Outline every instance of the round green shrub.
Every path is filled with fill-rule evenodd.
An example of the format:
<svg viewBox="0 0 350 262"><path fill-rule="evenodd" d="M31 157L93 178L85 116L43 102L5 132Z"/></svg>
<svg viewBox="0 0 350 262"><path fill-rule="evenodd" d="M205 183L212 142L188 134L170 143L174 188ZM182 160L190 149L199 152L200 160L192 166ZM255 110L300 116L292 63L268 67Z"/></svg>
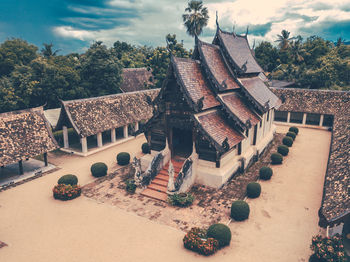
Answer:
<svg viewBox="0 0 350 262"><path fill-rule="evenodd" d="M291 137L293 140L294 141L296 137L296 134L293 132L287 132L286 136Z"/></svg>
<svg viewBox="0 0 350 262"><path fill-rule="evenodd" d="M297 136L298 135L299 129L298 128L293 126L294 127L290 127L289 130L290 132L294 132Z"/></svg>
<svg viewBox="0 0 350 262"><path fill-rule="evenodd" d="M126 152L122 152L118 154L117 157L117 161L118 165L125 166L123 165L128 165L130 162L130 154Z"/></svg>
<svg viewBox="0 0 350 262"><path fill-rule="evenodd" d="M293 139L291 137L287 136L285 136L282 141L283 144L289 147L291 147L293 144Z"/></svg>
<svg viewBox="0 0 350 262"><path fill-rule="evenodd" d="M151 153L150 152L150 148L148 143L143 143L142 146L142 153L147 154Z"/></svg>
<svg viewBox="0 0 350 262"><path fill-rule="evenodd" d="M259 171L259 175L260 179L265 180L269 180L271 177L273 173L272 169L269 167L262 167Z"/></svg>
<svg viewBox="0 0 350 262"><path fill-rule="evenodd" d="M261 192L261 187L259 183L255 182L252 182L248 184L247 187L246 192L247 190L247 196L250 198L256 198L260 196Z"/></svg>
<svg viewBox="0 0 350 262"><path fill-rule="evenodd" d="M57 183L59 184L70 185L74 186L72 185L77 185L78 181L78 178L74 175L70 174L66 174L68 175L65 175L59 178L58 182Z"/></svg>
<svg viewBox="0 0 350 262"><path fill-rule="evenodd" d="M283 158L283 156L279 153L273 153L271 156L271 160L272 164L282 164Z"/></svg>
<svg viewBox="0 0 350 262"><path fill-rule="evenodd" d="M214 224L209 227L207 231L207 238L213 238L217 240L218 240L220 248L221 247L223 247L229 245L231 240L231 232L229 227L223 224L219 223L218 224Z"/></svg>
<svg viewBox="0 0 350 262"><path fill-rule="evenodd" d="M133 179L129 179L127 180L126 181L126 191L133 194L134 193L135 193L137 187L134 180Z"/></svg>
<svg viewBox="0 0 350 262"><path fill-rule="evenodd" d="M246 220L249 216L250 210L249 206L246 202L241 200L237 200L232 203L231 210L231 218L232 218L237 221L241 221Z"/></svg>
<svg viewBox="0 0 350 262"><path fill-rule="evenodd" d="M283 145L279 145L277 149L278 153L279 153L283 156L287 156L289 152L289 148L287 146Z"/></svg>
<svg viewBox="0 0 350 262"><path fill-rule="evenodd" d="M92 165L90 169L93 176L96 177L101 177L106 175L107 173L108 168L106 164L102 162L97 162Z"/></svg>

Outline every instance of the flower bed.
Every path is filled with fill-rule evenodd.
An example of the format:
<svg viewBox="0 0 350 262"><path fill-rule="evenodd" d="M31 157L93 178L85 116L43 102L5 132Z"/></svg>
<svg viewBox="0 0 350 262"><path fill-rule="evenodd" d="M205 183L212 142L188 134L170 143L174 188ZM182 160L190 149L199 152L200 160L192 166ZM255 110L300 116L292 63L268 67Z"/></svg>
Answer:
<svg viewBox="0 0 350 262"><path fill-rule="evenodd" d="M341 237L338 235L331 237L322 237L321 235L317 235L312 238L312 243L310 247L314 254L313 256L317 258L318 261L326 262L330 261L339 262L346 262L345 252Z"/></svg>
<svg viewBox="0 0 350 262"><path fill-rule="evenodd" d="M81 194L81 187L78 185L73 185L57 184L53 189L53 195L55 199L64 200L70 200L80 196Z"/></svg>
<svg viewBox="0 0 350 262"><path fill-rule="evenodd" d="M192 194L190 193L178 193L180 194L169 195L168 197L168 201L170 204L174 206L185 207L192 205L194 198Z"/></svg>
<svg viewBox="0 0 350 262"><path fill-rule="evenodd" d="M196 227L194 227L186 234L183 240L184 246L185 248L196 252L202 255L208 256L213 254L217 251L219 246L219 242L213 238L206 238L206 230L201 229Z"/></svg>

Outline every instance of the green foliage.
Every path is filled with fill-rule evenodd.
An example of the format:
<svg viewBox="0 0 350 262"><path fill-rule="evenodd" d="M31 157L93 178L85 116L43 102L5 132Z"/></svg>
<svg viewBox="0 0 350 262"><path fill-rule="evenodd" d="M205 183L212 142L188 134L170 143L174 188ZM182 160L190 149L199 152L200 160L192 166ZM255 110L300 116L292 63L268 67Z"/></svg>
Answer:
<svg viewBox="0 0 350 262"><path fill-rule="evenodd" d="M223 224L219 223L218 224L214 224L209 227L207 231L207 237L216 239L219 243L219 247L223 247L229 245L230 245L231 237L231 232L229 227Z"/></svg>
<svg viewBox="0 0 350 262"><path fill-rule="evenodd" d="M279 153L283 156L287 156L289 152L289 148L287 146L283 145L279 145L277 149L278 153Z"/></svg>
<svg viewBox="0 0 350 262"><path fill-rule="evenodd" d="M130 193L135 193L137 187L134 180L133 179L130 179L126 180L126 191Z"/></svg>
<svg viewBox="0 0 350 262"><path fill-rule="evenodd" d="M106 175L107 173L108 168L106 164L102 162L97 162L92 165L90 169L93 176L96 177L101 177Z"/></svg>
<svg viewBox="0 0 350 262"><path fill-rule="evenodd" d="M247 186L247 196L250 198L256 198L260 196L261 192L261 187L259 183L255 182L250 182Z"/></svg>
<svg viewBox="0 0 350 262"><path fill-rule="evenodd" d="M185 10L186 13L182 15L183 21L189 35L193 37L196 35L199 36L202 32L203 28L207 25L209 18L208 13L208 9L205 7L203 7L203 2L200 0L192 0L188 2L188 6Z"/></svg>
<svg viewBox="0 0 350 262"><path fill-rule="evenodd" d="M282 139L282 143L287 146L290 147L293 145L293 140L290 136L286 136Z"/></svg>
<svg viewBox="0 0 350 262"><path fill-rule="evenodd" d="M242 221L248 219L250 211L249 205L244 201L242 200L237 200L232 203L231 210L231 218L232 218L237 221Z"/></svg>
<svg viewBox="0 0 350 262"><path fill-rule="evenodd" d="M147 143L143 143L142 146L142 153L147 154L151 153L150 152L150 147L148 143L146 142Z"/></svg>
<svg viewBox="0 0 350 262"><path fill-rule="evenodd" d="M80 143L80 139L79 135L77 135L73 128L68 128L67 131L68 131L68 135L69 143L71 144ZM63 130L58 130L54 132L53 133L55 139L62 148L64 146L63 131Z"/></svg>
<svg viewBox="0 0 350 262"><path fill-rule="evenodd" d="M190 193L180 193L178 194L169 195L168 197L168 201L171 205L175 206L186 207L192 205L194 198L192 194Z"/></svg>
<svg viewBox="0 0 350 262"><path fill-rule="evenodd" d="M78 180L77 176L70 174L66 174L68 175L65 175L59 178L58 182L57 182L58 184L73 185L77 185L78 181Z"/></svg>
<svg viewBox="0 0 350 262"><path fill-rule="evenodd" d="M290 132L294 132L297 136L298 135L299 129L298 128L293 126L294 127L290 127L289 130Z"/></svg>
<svg viewBox="0 0 350 262"><path fill-rule="evenodd" d="M293 140L294 141L296 137L296 133L292 132L288 131L290 132L287 132L286 136L291 137Z"/></svg>
<svg viewBox="0 0 350 262"><path fill-rule="evenodd" d="M118 165L124 166L129 164L130 162L130 154L126 152L122 152L118 154L117 157L117 161Z"/></svg>
<svg viewBox="0 0 350 262"><path fill-rule="evenodd" d="M267 166L260 168L259 173L259 175L260 179L265 180L269 180L271 177L273 173L272 169L269 167L265 167Z"/></svg>
<svg viewBox="0 0 350 262"><path fill-rule="evenodd" d="M283 160L283 156L279 153L272 153L271 156L271 163L275 165L276 164L282 164Z"/></svg>
<svg viewBox="0 0 350 262"><path fill-rule="evenodd" d="M279 56L278 51L276 47L275 47L270 43L266 41L262 41L255 49L255 55L260 66L261 65L265 71L270 72L274 69L279 65L279 60L278 62Z"/></svg>

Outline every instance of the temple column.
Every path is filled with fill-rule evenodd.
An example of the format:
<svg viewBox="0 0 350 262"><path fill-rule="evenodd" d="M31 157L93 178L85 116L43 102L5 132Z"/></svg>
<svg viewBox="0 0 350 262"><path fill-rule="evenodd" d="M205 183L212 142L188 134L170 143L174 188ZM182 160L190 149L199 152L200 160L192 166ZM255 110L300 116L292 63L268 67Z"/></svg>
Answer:
<svg viewBox="0 0 350 262"><path fill-rule="evenodd" d="M87 143L87 139L86 137L82 137L81 139L82 153L87 153L88 151Z"/></svg>
<svg viewBox="0 0 350 262"><path fill-rule="evenodd" d="M63 136L64 144L64 148L69 148L69 141L68 134L68 130L66 126L63 126Z"/></svg>
<svg viewBox="0 0 350 262"><path fill-rule="evenodd" d="M101 133L97 133L97 145L98 147L102 147L103 145L102 137L102 133L100 132Z"/></svg>
<svg viewBox="0 0 350 262"><path fill-rule="evenodd" d="M19 163L19 174L22 175L23 175L24 171L23 173L23 163L21 159L18 163Z"/></svg>
<svg viewBox="0 0 350 262"><path fill-rule="evenodd" d="M306 123L306 121L307 113L304 113L303 115L302 124L305 125Z"/></svg>
<svg viewBox="0 0 350 262"><path fill-rule="evenodd" d="M116 131L114 127L112 130L111 128L111 141L112 143L116 142Z"/></svg>
<svg viewBox="0 0 350 262"><path fill-rule="evenodd" d="M46 152L42 155L44 156L44 160L45 166L48 166L48 161L47 152Z"/></svg>
<svg viewBox="0 0 350 262"><path fill-rule="evenodd" d="M123 134L124 138L128 138L128 125L127 125L123 127Z"/></svg>
<svg viewBox="0 0 350 262"><path fill-rule="evenodd" d="M320 116L320 119L319 126L323 126L324 116L322 113Z"/></svg>
<svg viewBox="0 0 350 262"><path fill-rule="evenodd" d="M290 123L290 112L287 112L287 123Z"/></svg>
<svg viewBox="0 0 350 262"><path fill-rule="evenodd" d="M135 125L135 131L136 133L139 129L139 122L136 122Z"/></svg>

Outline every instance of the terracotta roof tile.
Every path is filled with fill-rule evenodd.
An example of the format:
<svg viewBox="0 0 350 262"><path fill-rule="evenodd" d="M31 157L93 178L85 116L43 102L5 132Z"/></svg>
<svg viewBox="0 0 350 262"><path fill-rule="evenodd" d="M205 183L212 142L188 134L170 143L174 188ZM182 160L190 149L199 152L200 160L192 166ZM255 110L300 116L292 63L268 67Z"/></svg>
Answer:
<svg viewBox="0 0 350 262"><path fill-rule="evenodd" d="M146 70L148 69L144 67L142 68L124 68L122 74L123 81L121 86L120 89L124 92L126 92L141 91L146 89L146 86L153 85L153 83L149 80L153 78L151 70Z"/></svg>
<svg viewBox="0 0 350 262"><path fill-rule="evenodd" d="M209 112L196 114L195 118L205 131L217 144L221 146L224 140L228 137L228 141L230 148L236 145L245 138L245 137L228 125L228 123L221 116L217 110L210 110Z"/></svg>
<svg viewBox="0 0 350 262"><path fill-rule="evenodd" d="M199 62L195 60L191 59L183 58L174 58L173 59L176 70L182 84L194 104L197 104L198 100L204 97L203 106L203 110L214 107L220 105L220 104L216 99L213 93L209 87L208 83L202 73Z"/></svg>
<svg viewBox="0 0 350 262"><path fill-rule="evenodd" d="M57 143L53 137L51 130L44 116L42 107L36 108L18 111L9 112L0 114L0 166L10 164L48 152L58 148Z"/></svg>

